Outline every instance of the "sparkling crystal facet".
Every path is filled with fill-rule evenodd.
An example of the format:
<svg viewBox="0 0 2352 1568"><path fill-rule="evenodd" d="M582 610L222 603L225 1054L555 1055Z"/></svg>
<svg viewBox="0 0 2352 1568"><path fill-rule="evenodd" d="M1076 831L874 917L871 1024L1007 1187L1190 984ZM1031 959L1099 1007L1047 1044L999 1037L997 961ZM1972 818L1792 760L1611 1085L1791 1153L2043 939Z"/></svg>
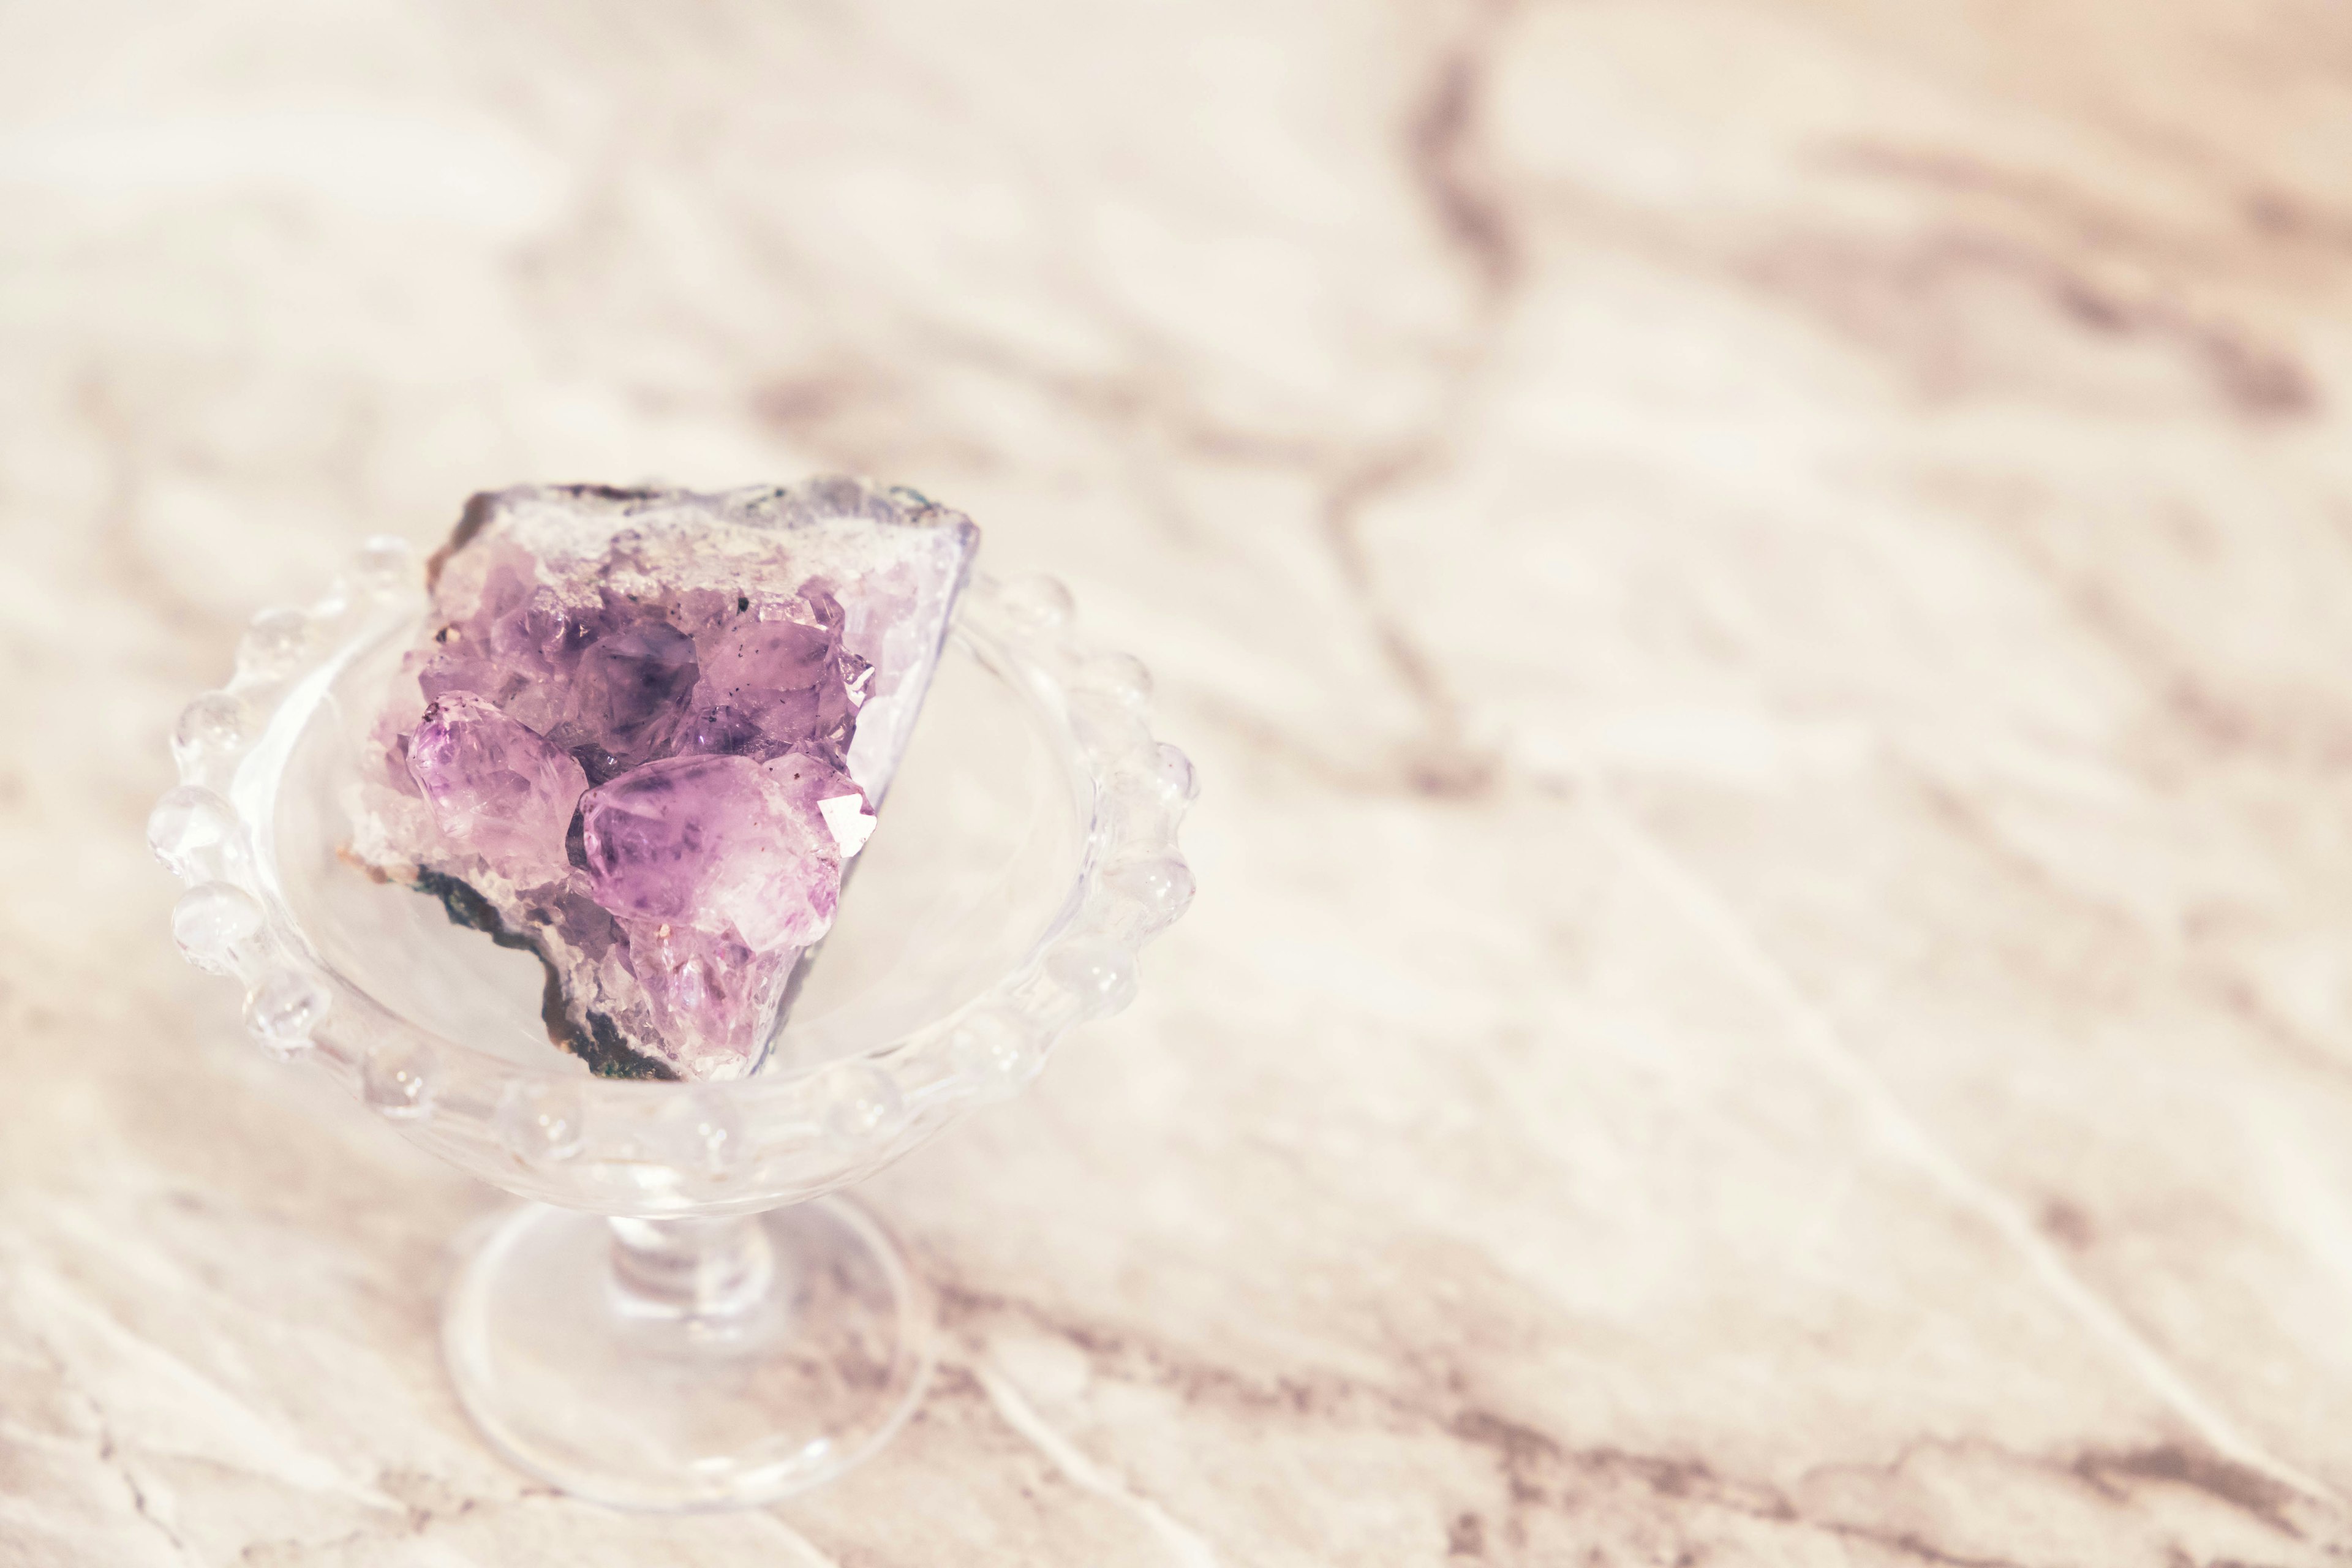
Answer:
<svg viewBox="0 0 2352 1568"><path fill-rule="evenodd" d="M581 487L517 489L475 499L451 542L428 564L434 610L373 731L373 784L352 847L375 869L440 898L452 920L539 954L555 981L550 1031L603 1074L717 1079L750 1072L766 1048L794 965L832 923L845 862L862 847L930 677L977 534L969 521L913 496L835 480L718 495Z"/></svg>

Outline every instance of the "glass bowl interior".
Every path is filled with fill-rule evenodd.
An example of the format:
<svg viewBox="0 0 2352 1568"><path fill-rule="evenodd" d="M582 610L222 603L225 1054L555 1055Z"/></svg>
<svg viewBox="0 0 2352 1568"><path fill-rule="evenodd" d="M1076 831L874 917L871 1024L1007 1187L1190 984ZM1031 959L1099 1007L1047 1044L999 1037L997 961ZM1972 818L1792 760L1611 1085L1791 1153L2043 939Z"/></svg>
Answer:
<svg viewBox="0 0 2352 1568"><path fill-rule="evenodd" d="M544 976L537 962L449 921L436 900L372 878L346 858L366 742L421 612L415 598L396 601L320 645L317 661L278 677L264 669L193 704L191 713L252 712L259 722L233 757L190 748L180 795L235 822L227 841L250 847L222 863L240 892L202 879L184 902L206 910L250 895L262 930L190 956L248 981L247 1021L266 1047L326 1068L406 1136L475 1175L521 1195L601 1213L653 1215L740 1212L812 1197L864 1178L971 1106L1018 1090L1067 1027L1121 1005L1133 988L1133 951L1173 914L1163 895L1183 882L1172 839L1190 766L1157 746L1139 716L1131 660L1089 667L1052 622L1011 612L1004 590L982 578L968 592L875 835L852 868L838 913L760 1073L724 1084L600 1079L548 1039L539 1014ZM317 1000L299 1039L280 1028L288 995ZM1109 861L1141 872L1140 899L1105 879ZM226 798L205 791L219 766Z"/></svg>
<svg viewBox="0 0 2352 1568"><path fill-rule="evenodd" d="M973 577L876 833L852 868L836 920L761 1072L726 1084L601 1079L546 1038L539 1014L544 979L536 962L450 922L436 900L373 879L347 859L364 743L425 604L413 555L376 541L322 600L256 616L226 687L195 696L173 731L179 781L150 816L150 845L189 886L173 912L173 935L188 960L244 987L247 1030L267 1052L325 1069L404 1135L482 1179L525 1196L599 1213L656 1216L748 1211L807 1198L863 1179L971 1107L1019 1091L1068 1029L1123 1008L1136 994L1138 952L1186 910L1193 887L1177 837L1195 781L1189 760L1150 732L1149 676L1132 658L1076 644L1068 593L1049 579Z"/></svg>
<svg viewBox="0 0 2352 1568"><path fill-rule="evenodd" d="M1087 867L1094 792L1049 685L987 634L961 622L955 627L870 844L852 864L835 925L816 952L759 1077L788 1077L890 1050L968 1005L1035 958L1077 907ZM551 1043L540 1016L543 972L537 960L450 922L436 899L362 875L346 858L366 742L416 623L391 624L313 676L314 691L292 694L274 720L286 740L256 820L260 879L325 975L449 1051L489 1058L506 1070L586 1079L585 1066Z"/></svg>

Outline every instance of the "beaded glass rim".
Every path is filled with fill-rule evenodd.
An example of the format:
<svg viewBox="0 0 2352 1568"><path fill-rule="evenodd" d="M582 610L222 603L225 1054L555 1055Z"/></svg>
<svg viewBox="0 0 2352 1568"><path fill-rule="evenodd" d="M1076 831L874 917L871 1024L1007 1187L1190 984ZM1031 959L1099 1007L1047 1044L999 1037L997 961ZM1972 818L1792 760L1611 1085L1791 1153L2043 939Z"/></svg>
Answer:
<svg viewBox="0 0 2352 1568"><path fill-rule="evenodd" d="M226 687L199 695L180 713L172 742L179 779L150 816L150 847L188 886L173 910L173 936L191 963L244 984L246 1030L271 1057L316 1062L410 1137L512 1192L605 1212L702 1212L791 1201L862 1179L966 1109L1017 1092L1071 1027L1119 1011L1134 998L1139 950L1185 911L1194 885L1176 837L1197 783L1189 759L1150 731L1149 672L1132 657L1079 644L1067 590L1050 577L972 577L958 605L952 634L1032 705L1066 762L1085 835L1082 857L1061 911L1019 963L971 1000L900 1038L856 1055L724 1083L652 1082L587 1078L554 1054L540 1068L428 1031L322 964L275 888L266 863L278 778L322 691L350 660L425 609L421 563L406 541L382 535L366 541L326 595L304 609L268 608L252 618ZM909 515L931 505L911 492L856 485L862 507Z"/></svg>

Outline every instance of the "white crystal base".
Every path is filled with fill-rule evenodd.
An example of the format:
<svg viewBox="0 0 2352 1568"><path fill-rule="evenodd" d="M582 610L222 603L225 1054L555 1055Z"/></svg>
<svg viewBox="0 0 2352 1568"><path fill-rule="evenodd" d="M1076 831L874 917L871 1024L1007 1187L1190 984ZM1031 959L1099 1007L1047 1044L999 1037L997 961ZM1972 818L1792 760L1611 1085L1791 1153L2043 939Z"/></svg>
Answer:
<svg viewBox="0 0 2352 1568"><path fill-rule="evenodd" d="M623 1508L674 1510L762 1505L833 1479L877 1450L917 1406L932 1364L934 1322L930 1300L890 1237L856 1205L835 1197L761 1214L712 1220L623 1221L535 1205L504 1218L464 1268L444 1312L444 1353L459 1397L489 1442L513 1463L575 1496Z"/></svg>

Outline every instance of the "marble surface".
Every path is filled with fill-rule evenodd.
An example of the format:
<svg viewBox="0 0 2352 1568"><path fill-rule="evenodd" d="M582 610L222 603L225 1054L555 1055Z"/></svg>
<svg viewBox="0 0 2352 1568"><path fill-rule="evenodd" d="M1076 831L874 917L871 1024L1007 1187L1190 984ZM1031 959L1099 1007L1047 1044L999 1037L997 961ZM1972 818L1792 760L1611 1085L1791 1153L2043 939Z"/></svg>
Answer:
<svg viewBox="0 0 2352 1568"><path fill-rule="evenodd" d="M0 8L0 1563L56 1565L835 1564L2343 1564L2352 1552L2352 17L2325 4L1483 4L618 2L90 4ZM1196 910L1149 958L1143 1002L1070 1045L1028 1098L968 1121L870 1186L943 1291L950 1358L919 1420L845 1482L774 1510L670 1521L610 1514L549 1494L484 1452L438 1371L436 1301L466 1232L500 1204L240 1042L227 991L181 966L164 933L173 887L139 843L177 704L220 676L246 615L308 594L362 533L436 537L469 489L530 478L731 483L844 467L919 484L979 516L999 568L1049 568L1160 675L1161 723L1201 761Z"/></svg>

